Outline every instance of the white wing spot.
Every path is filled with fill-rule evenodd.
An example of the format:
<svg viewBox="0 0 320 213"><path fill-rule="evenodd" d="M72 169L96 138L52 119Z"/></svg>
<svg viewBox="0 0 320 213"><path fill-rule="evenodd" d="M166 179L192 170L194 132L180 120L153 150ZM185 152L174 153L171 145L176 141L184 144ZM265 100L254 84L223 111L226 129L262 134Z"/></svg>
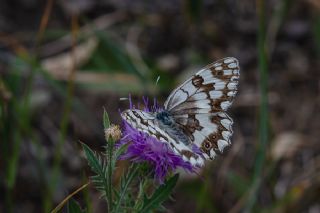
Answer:
<svg viewBox="0 0 320 213"><path fill-rule="evenodd" d="M225 147L229 145L227 141L223 140L218 140L217 142L219 151L222 153Z"/></svg>
<svg viewBox="0 0 320 213"><path fill-rule="evenodd" d="M228 141L232 134L230 131L223 131L222 134L223 138L227 140Z"/></svg>
<svg viewBox="0 0 320 213"><path fill-rule="evenodd" d="M231 83L228 83L227 87L229 87L227 88L231 90L236 89L237 85L237 83L235 82L230 82Z"/></svg>
<svg viewBox="0 0 320 213"><path fill-rule="evenodd" d="M196 159L192 157L190 158L190 162L192 165L196 165L197 163Z"/></svg>
<svg viewBox="0 0 320 213"><path fill-rule="evenodd" d="M230 97L231 97L235 96L237 92L235 91L230 91L226 94Z"/></svg>
<svg viewBox="0 0 320 213"><path fill-rule="evenodd" d="M210 158L214 159L216 157L216 153L212 148L210 151Z"/></svg>
<svg viewBox="0 0 320 213"><path fill-rule="evenodd" d="M182 156L183 160L187 162L188 162L188 158L186 156Z"/></svg>
<svg viewBox="0 0 320 213"><path fill-rule="evenodd" d="M223 63L228 64L235 61L233 58L228 58L223 61L225 62Z"/></svg>
<svg viewBox="0 0 320 213"><path fill-rule="evenodd" d="M221 102L221 107L224 111L225 110L232 104L228 101L223 101L225 102Z"/></svg>
<svg viewBox="0 0 320 213"><path fill-rule="evenodd" d="M223 67L219 66L220 67L216 67L215 70L219 70L218 71L223 69Z"/></svg>
<svg viewBox="0 0 320 213"><path fill-rule="evenodd" d="M232 63L228 64L228 67L231 68L236 68L237 66L237 64L235 63Z"/></svg>
<svg viewBox="0 0 320 213"><path fill-rule="evenodd" d="M224 82L220 82L214 85L216 91L217 90L223 90L225 88L225 84L227 83Z"/></svg>
<svg viewBox="0 0 320 213"><path fill-rule="evenodd" d="M221 119L221 123L226 129L230 129L232 122L231 120L227 119L223 119L222 121Z"/></svg>
<svg viewBox="0 0 320 213"><path fill-rule="evenodd" d="M230 69L226 70L224 70L224 75L232 75L232 70Z"/></svg>
<svg viewBox="0 0 320 213"><path fill-rule="evenodd" d="M195 100L200 100L208 98L207 97L206 93L202 92L198 93L197 93L191 97Z"/></svg>
<svg viewBox="0 0 320 213"><path fill-rule="evenodd" d="M196 107L200 109L205 109L209 107L210 101L211 100L205 100L207 99L200 101L196 101L195 103L195 107Z"/></svg>
<svg viewBox="0 0 320 213"><path fill-rule="evenodd" d="M217 91L213 90L209 92L209 94L212 99L216 99L221 97L223 95L222 91L217 90L219 91Z"/></svg>
<svg viewBox="0 0 320 213"><path fill-rule="evenodd" d="M204 161L200 156L197 160L197 165L202 166L204 165Z"/></svg>
<svg viewBox="0 0 320 213"><path fill-rule="evenodd" d="M216 63L212 66L217 67L218 67L222 65L222 63Z"/></svg>

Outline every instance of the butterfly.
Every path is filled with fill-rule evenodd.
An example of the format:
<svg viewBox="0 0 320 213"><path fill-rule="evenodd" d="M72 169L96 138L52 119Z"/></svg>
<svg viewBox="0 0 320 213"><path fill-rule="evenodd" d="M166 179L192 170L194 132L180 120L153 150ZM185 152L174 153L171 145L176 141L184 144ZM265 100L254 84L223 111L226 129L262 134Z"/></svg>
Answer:
<svg viewBox="0 0 320 213"><path fill-rule="evenodd" d="M125 110L121 114L122 118L126 121L134 128L156 138L161 141L168 144L176 154L182 157L184 161L190 162L194 166L203 166L206 160L210 159L214 159L217 154L223 152L224 148L231 144L230 138L233 132L232 127L233 121L226 112L232 103L236 95L240 72L238 60L232 57L228 57L212 63L203 68L183 83L172 92L164 103L164 108L157 112L148 112L136 109Z"/></svg>

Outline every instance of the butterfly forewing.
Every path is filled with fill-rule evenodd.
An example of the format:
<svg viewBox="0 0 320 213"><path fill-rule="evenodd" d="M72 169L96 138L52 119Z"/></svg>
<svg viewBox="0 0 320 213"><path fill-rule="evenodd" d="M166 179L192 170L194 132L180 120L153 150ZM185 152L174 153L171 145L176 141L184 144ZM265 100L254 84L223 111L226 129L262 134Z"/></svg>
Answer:
<svg viewBox="0 0 320 213"><path fill-rule="evenodd" d="M226 111L231 104L237 92L237 88L240 68L239 69L238 61L234 58L230 57L228 58L222 59L206 66L185 82L171 93L165 103L165 108L174 114L195 113L209 113L222 111Z"/></svg>
<svg viewBox="0 0 320 213"><path fill-rule="evenodd" d="M121 113L122 118L130 125L134 128L149 135L154 137L163 142L168 144L171 149L177 154L182 156L185 161L189 161L194 165L202 166L204 163L203 158L199 156L192 151L192 147L188 146L180 141L175 139L174 135L170 135L170 131L168 129L164 129L160 128L159 122L155 119L155 114L150 112L146 112L138 109L134 109L132 110L126 110Z"/></svg>

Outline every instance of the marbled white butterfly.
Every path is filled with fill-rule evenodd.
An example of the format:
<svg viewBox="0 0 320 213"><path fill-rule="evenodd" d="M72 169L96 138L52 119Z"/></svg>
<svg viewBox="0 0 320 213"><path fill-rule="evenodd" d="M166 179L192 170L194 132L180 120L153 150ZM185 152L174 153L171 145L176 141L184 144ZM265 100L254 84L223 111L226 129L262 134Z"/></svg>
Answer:
<svg viewBox="0 0 320 213"><path fill-rule="evenodd" d="M239 65L237 59L229 57L217 61L206 66L182 84L171 93L164 104L164 109L155 113L147 112L136 109L123 111L121 116L134 128L156 138L161 141L169 144L175 153L183 157L184 160L196 166L202 166L206 159L214 159L217 153L221 153L225 147L231 144L230 139L232 132L232 127L233 121L226 113L226 111L232 103L237 92L237 87L239 79L240 71Z"/></svg>

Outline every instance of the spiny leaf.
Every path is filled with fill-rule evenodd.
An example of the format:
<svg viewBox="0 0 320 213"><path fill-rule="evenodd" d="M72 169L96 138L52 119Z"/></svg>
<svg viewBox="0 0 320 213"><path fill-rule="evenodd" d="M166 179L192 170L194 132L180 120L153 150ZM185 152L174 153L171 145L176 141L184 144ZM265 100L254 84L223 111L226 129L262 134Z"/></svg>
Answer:
<svg viewBox="0 0 320 213"><path fill-rule="evenodd" d="M88 161L89 166L91 167L92 171L99 175L103 172L104 169L103 168L104 166L102 162L101 161L100 157L97 156L86 144L82 143L82 146L84 150L86 157Z"/></svg>
<svg viewBox="0 0 320 213"><path fill-rule="evenodd" d="M104 163L103 162L100 157L95 154L87 145L82 143L82 146L84 150L88 163L92 170L94 172L98 175L91 177L92 180L98 190L102 191L103 195L108 195L108 187L112 187L108 185L107 177L106 173L107 169L107 165Z"/></svg>
<svg viewBox="0 0 320 213"><path fill-rule="evenodd" d="M119 199L119 192L114 188L113 187L113 192L115 196L115 199Z"/></svg>
<svg viewBox="0 0 320 213"><path fill-rule="evenodd" d="M121 145L119 148L118 147L114 153L114 159L117 160L118 160L118 159L121 155L122 154L125 152L129 144L125 144Z"/></svg>
<svg viewBox="0 0 320 213"><path fill-rule="evenodd" d="M157 188L150 198L146 197L145 197L143 206L141 211L138 212L145 213L149 212L152 210L156 209L161 206L162 203L167 199L168 199L173 189L176 184L179 177L178 173L168 180L162 185Z"/></svg>

